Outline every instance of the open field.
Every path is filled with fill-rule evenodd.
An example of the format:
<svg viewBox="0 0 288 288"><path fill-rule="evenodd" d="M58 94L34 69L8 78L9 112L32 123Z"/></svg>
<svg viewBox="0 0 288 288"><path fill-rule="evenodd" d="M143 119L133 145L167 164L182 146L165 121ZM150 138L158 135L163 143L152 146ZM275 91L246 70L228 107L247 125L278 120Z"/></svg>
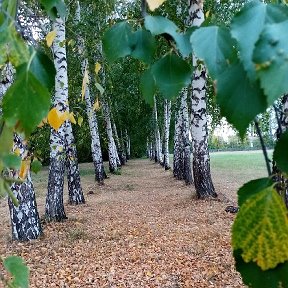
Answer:
<svg viewBox="0 0 288 288"><path fill-rule="evenodd" d="M179 287L217 287L221 288L244 287L238 274L234 269L230 243L230 229L235 216L224 211L226 206L236 203L236 191L244 182L254 178L265 176L264 162L260 151L258 152L243 152L215 153L211 154L212 173L216 189L220 197L219 201L200 201L195 198L194 189L173 178L171 171L165 171L158 165L148 160L131 160L122 170L122 175L111 175L104 186L100 187L94 182L94 172L92 164L81 164L82 183L87 203L80 206L66 206L67 222L44 224L44 235L42 239L28 243L19 243L11 242L9 220L6 201L2 199L0 203L0 222L2 228L0 232L0 255L16 254L24 257L31 270L31 287L148 287L174 288ZM47 168L44 168L34 179L39 211L43 216L45 201L45 192L47 184ZM88 195L89 190L95 193Z"/></svg>

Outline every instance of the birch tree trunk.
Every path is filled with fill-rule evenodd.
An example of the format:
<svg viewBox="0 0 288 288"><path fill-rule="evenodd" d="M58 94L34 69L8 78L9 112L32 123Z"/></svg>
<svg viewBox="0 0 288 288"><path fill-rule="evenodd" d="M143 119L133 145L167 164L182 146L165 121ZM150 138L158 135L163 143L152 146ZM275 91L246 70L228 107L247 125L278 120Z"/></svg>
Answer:
<svg viewBox="0 0 288 288"><path fill-rule="evenodd" d="M30 173L30 169L28 169L27 176L23 182L24 183L13 183L10 188L13 194L20 204L16 207L9 196L8 199L8 203L10 215L12 231L12 240L26 241L36 239L42 234L42 229L37 207L34 189ZM2 113L1 106L2 98L12 83L14 74L12 64L6 64L1 72L0 99L0 117ZM14 135L13 152L17 149L23 161L26 161L30 164L27 145L19 135L15 134ZM13 178L18 179L18 171L11 170L9 174Z"/></svg>
<svg viewBox="0 0 288 288"><path fill-rule="evenodd" d="M171 101L168 101L166 98L164 101L164 162L164 166L165 170L169 170L171 167L170 168L169 155L169 141L170 129L171 111Z"/></svg>
<svg viewBox="0 0 288 288"><path fill-rule="evenodd" d="M126 155L126 159L129 160L131 156L131 143L129 135L127 130L125 130L125 137L124 135L125 141Z"/></svg>
<svg viewBox="0 0 288 288"><path fill-rule="evenodd" d="M117 159L118 155L116 149L116 147L113 136L113 132L112 127L110 115L110 108L106 99L103 96L102 102L102 106L105 120L106 124L106 131L108 138L108 146L109 164L109 168L110 172L114 173L118 170Z"/></svg>
<svg viewBox="0 0 288 288"><path fill-rule="evenodd" d="M155 162L157 162L161 164L163 161L161 153L161 140L159 128L158 121L157 103L156 97L154 95L154 112L153 110L154 116L154 121L155 145Z"/></svg>
<svg viewBox="0 0 288 288"><path fill-rule="evenodd" d="M85 202L81 186L76 150L70 121L65 121L57 131L51 128L50 143L50 162L48 182L48 188L46 200L45 214L47 221L61 221L67 218L64 210L63 199L64 173L66 164L68 171L67 170L69 198L69 204L79 204ZM65 43L65 22L59 17L53 22L53 28L56 32L56 36L53 42L52 48L54 56L54 64L56 69L55 84L55 93L53 101L53 106L55 107L61 112L69 111L68 100L68 82L67 69L66 46L62 43Z"/></svg>
<svg viewBox="0 0 288 288"><path fill-rule="evenodd" d="M182 133L183 119L181 113L181 109L179 108L175 113L175 130L174 135L173 164L173 173L174 177L178 180L180 180L184 179L184 170L183 149L183 140Z"/></svg>
<svg viewBox="0 0 288 288"><path fill-rule="evenodd" d="M188 107L187 101L188 89L184 88L181 93L181 102L180 111L182 118L182 132L183 156L183 174L185 182L188 185L192 184L193 182L191 167L191 146L189 136L189 131L190 131Z"/></svg>
<svg viewBox="0 0 288 288"><path fill-rule="evenodd" d="M91 148L92 156L95 172L95 180L100 184L104 184L104 180L106 175L104 169L102 153L99 132L98 127L98 123L95 111L94 112L90 94L89 81L86 86L84 97L86 106L86 112L88 120L89 128L91 136ZM78 0L76 3L75 24L79 24L81 20L81 6ZM80 56L82 57L86 50L84 40L80 35L78 46L78 50L82 52ZM81 69L84 77L85 69L87 72L88 78L89 80L89 76L88 63L89 65L88 59L84 59L81 64Z"/></svg>
<svg viewBox="0 0 288 288"><path fill-rule="evenodd" d="M192 136L193 158L193 171L194 181L197 197L200 198L217 197L212 180L210 169L210 158L208 148L207 110L206 107L206 70L203 64L199 64L196 57L193 55L193 62L194 70L192 82L191 109L191 124ZM203 0L188 0L189 16L189 21L192 26L199 26L204 22Z"/></svg>

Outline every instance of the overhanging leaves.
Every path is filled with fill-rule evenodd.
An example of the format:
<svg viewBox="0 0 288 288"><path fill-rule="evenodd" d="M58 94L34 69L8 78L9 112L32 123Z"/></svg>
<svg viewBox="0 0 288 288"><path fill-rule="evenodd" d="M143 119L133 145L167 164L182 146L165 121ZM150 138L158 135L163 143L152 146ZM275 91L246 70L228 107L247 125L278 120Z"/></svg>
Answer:
<svg viewBox="0 0 288 288"><path fill-rule="evenodd" d="M279 263L283 263L288 260L288 214L287 209L282 199L274 188L269 187L252 196L246 201L242 205L238 213L232 228L232 245L234 250L242 249L242 256L245 262L256 262L259 267L263 270L274 269Z"/></svg>
<svg viewBox="0 0 288 288"><path fill-rule="evenodd" d="M192 51L191 46L189 42L189 37L187 37L187 35L182 33L178 33L179 29L173 22L166 18L161 16L151 16L149 15L145 17L145 28L150 31L153 35L163 35L167 34L174 39L181 54L185 57L189 55ZM189 36L189 31L188 34Z"/></svg>
<svg viewBox="0 0 288 288"><path fill-rule="evenodd" d="M191 80L192 75L191 67L182 59L174 54L169 54L154 63L151 69L156 85L165 98L170 99L177 96L181 89L189 84Z"/></svg>
<svg viewBox="0 0 288 288"><path fill-rule="evenodd" d="M259 78L268 100L268 104L271 104L283 94L288 92L288 48L287 44L288 34L288 21L287 21L276 24L267 25L262 33L259 41L256 46L254 54L254 60L257 66L257 75Z"/></svg>
<svg viewBox="0 0 288 288"><path fill-rule="evenodd" d="M151 63L153 58L156 47L156 45L154 37L152 37L151 33L144 29L141 28L134 33L133 32L133 36L135 45L132 49L132 51L131 56L135 58L139 59L147 63Z"/></svg>
<svg viewBox="0 0 288 288"><path fill-rule="evenodd" d="M196 30L192 35L190 39L194 52L197 56L199 58L204 60L210 74L212 78L216 79L218 75L224 71L228 66L231 59L234 54L233 42L234 42L231 38L230 33L228 29L215 26L211 26L209 27L204 27Z"/></svg>
<svg viewBox="0 0 288 288"><path fill-rule="evenodd" d="M134 40L132 36L132 32L131 27L125 20L124 22L120 22L116 24L106 31L103 37L103 48L104 52L107 57L107 59L111 62L115 61L118 58L124 57L130 55L132 51L132 47L135 45Z"/></svg>
<svg viewBox="0 0 288 288"><path fill-rule="evenodd" d="M140 81L140 90L146 102L151 105L153 104L154 98L153 98L155 94L156 90L155 80L154 79L150 69L147 69L142 75Z"/></svg>
<svg viewBox="0 0 288 288"><path fill-rule="evenodd" d="M239 62L228 67L223 73L219 75L217 82L217 101L221 108L221 112L227 119L239 132L241 137L243 137L249 124L255 117L258 114L265 111L267 104L263 92L259 86L258 82L251 83L246 74L243 67Z"/></svg>
<svg viewBox="0 0 288 288"><path fill-rule="evenodd" d="M66 7L64 1L65 0L40 0L41 6L42 4L47 13L51 18L53 20L57 18L57 14L58 15L63 19L65 18L66 14Z"/></svg>
<svg viewBox="0 0 288 288"><path fill-rule="evenodd" d="M28 136L47 114L49 109L50 103L50 94L47 89L38 80L25 64L20 66L17 70L16 79L12 86L8 90L3 99L3 118L11 125L15 125L18 121L18 125Z"/></svg>
<svg viewBox="0 0 288 288"><path fill-rule="evenodd" d="M277 141L274 152L273 157L273 158L276 162L277 167L283 172L288 173L288 131L285 132L285 133L281 135L280 139Z"/></svg>

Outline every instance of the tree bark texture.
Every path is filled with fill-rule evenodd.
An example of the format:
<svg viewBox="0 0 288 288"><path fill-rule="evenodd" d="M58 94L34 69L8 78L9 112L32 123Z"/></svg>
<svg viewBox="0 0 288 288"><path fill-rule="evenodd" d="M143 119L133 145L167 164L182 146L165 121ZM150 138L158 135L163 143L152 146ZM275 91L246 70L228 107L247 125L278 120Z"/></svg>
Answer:
<svg viewBox="0 0 288 288"><path fill-rule="evenodd" d="M165 170L169 170L171 167L170 168L169 149L169 141L170 129L171 111L171 101L170 101L166 99L164 101L164 162L164 166Z"/></svg>
<svg viewBox="0 0 288 288"><path fill-rule="evenodd" d="M118 163L117 159L118 153L117 155L116 147L113 136L113 132L112 127L110 115L110 108L106 99L103 96L102 103L102 107L104 115L106 126L106 131L108 138L108 145L109 165L109 171L113 173L117 171L118 168L117 161Z"/></svg>
<svg viewBox="0 0 288 288"><path fill-rule="evenodd" d="M193 159L193 174L195 187L198 198L217 197L212 180L210 169L210 158L208 148L207 110L206 107L206 70L203 64L199 64L197 59L193 54L193 62L194 70L192 82L191 109L191 129L192 137ZM188 0L189 18L189 23L193 26L199 26L204 22L203 1L201 0Z"/></svg>
<svg viewBox="0 0 288 288"><path fill-rule="evenodd" d="M125 130L125 134L124 139L125 137L125 142L126 156L127 160L129 160L131 156L131 144L130 137L127 130Z"/></svg>
<svg viewBox="0 0 288 288"><path fill-rule="evenodd" d="M159 127L158 122L157 102L155 95L154 97L154 112L153 110L154 116L154 125L155 143L155 162L160 163L160 165L163 161L161 151L161 140Z"/></svg>
<svg viewBox="0 0 288 288"><path fill-rule="evenodd" d="M80 180L76 149L73 136L71 122L66 120L57 131L51 127L50 144L50 161L47 196L46 201L46 209L45 214L48 221L57 220L55 221L60 221L66 218L63 203L63 188L65 163L68 169L67 173L69 197L69 204L79 204L85 202ZM53 42L52 48L54 56L54 64L56 69L55 84L55 94L53 98L53 106L57 108L59 112L69 112L68 99L68 80L67 69L66 46L62 44L65 43L65 22L60 18L56 18L53 24L53 28L56 32L56 36Z"/></svg>

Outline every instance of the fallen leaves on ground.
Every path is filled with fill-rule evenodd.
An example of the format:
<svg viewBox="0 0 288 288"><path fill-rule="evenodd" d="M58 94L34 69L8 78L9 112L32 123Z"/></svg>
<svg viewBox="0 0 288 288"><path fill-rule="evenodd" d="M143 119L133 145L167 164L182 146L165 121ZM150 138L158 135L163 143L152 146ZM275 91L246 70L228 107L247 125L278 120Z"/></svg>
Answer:
<svg viewBox="0 0 288 288"><path fill-rule="evenodd" d="M231 251L230 236L231 225L235 216L224 211L228 201L196 200L193 186L186 186L183 182L174 180L171 171L165 171L158 165L148 160L131 160L122 169L122 175L111 175L103 187L97 185L92 174L82 177L83 188L86 193L86 204L78 206L66 206L66 213L69 218L66 222L44 224L44 238L28 243L10 242L9 214L4 202L0 204L1 225L3 228L0 232L1 255L18 255L23 257L31 270L31 287L127 287L131 288L154 287L168 288L187 287L207 288L211 287L228 288L244 286L239 275L235 270ZM40 213L44 213L45 196L41 196L37 199ZM92 189L95 194L88 194Z"/></svg>

